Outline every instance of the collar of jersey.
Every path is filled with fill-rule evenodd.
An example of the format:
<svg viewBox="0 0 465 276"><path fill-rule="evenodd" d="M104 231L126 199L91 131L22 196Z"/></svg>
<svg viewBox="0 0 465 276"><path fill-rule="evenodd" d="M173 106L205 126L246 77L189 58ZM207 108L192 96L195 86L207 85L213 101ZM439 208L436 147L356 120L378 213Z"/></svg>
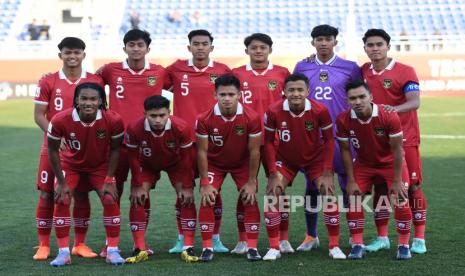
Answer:
<svg viewBox="0 0 465 276"><path fill-rule="evenodd" d="M87 74L85 70L83 69L82 69L80 78L74 82L71 82L66 76L64 72L63 67L59 72L59 78L68 82L68 84L73 84L77 85L80 81L81 79L86 78Z"/></svg>
<svg viewBox="0 0 465 276"><path fill-rule="evenodd" d="M307 99L305 99L305 104L304 111L301 113L297 115L293 113L290 109L288 100L286 98L283 103L283 110L288 112L294 117L299 117L303 116L304 113L310 110L311 110L311 102Z"/></svg>
<svg viewBox="0 0 465 276"><path fill-rule="evenodd" d="M379 72L377 72L374 68L373 64L370 64L370 68L372 71L373 75L379 75L383 74L385 70L392 70L395 64L395 62L394 58L392 58L388 65L384 69Z"/></svg>
<svg viewBox="0 0 465 276"><path fill-rule="evenodd" d="M370 123L372 118L374 117L378 117L379 113L378 105L373 103L373 108L371 117L368 120L364 121L360 120L357 116L354 110L352 108L351 111L351 119L356 119L362 124L368 124Z"/></svg>
<svg viewBox="0 0 465 276"><path fill-rule="evenodd" d="M149 132L152 132L152 130L149 123L147 119L145 119L144 122L144 129ZM168 122L166 122L164 130L170 130L171 128L171 121L169 117L167 121Z"/></svg>
<svg viewBox="0 0 465 276"><path fill-rule="evenodd" d="M235 117L238 115L244 114L243 113L243 107L241 103L238 103L238 104L235 116L234 116L231 118L227 118L222 115L220 110L219 105L217 102L214 107L214 113L216 116L220 116L222 117L224 121L234 121Z"/></svg>
<svg viewBox="0 0 465 276"><path fill-rule="evenodd" d="M196 72L204 72L210 67L214 67L214 63L213 59L210 58L209 61L208 65L205 67L201 69L200 69L195 66L192 58L190 58L189 60L188 58L187 64L188 62L188 66L193 67Z"/></svg>
<svg viewBox="0 0 465 276"><path fill-rule="evenodd" d="M73 121L77 122L81 122L85 127L89 127L93 126L96 121L102 119L102 114L100 108L97 112L96 118L93 122L89 123L85 123L81 121L77 110L78 109L74 108L72 114Z"/></svg>
<svg viewBox="0 0 465 276"><path fill-rule="evenodd" d="M326 62L321 62L323 61L319 60L317 54L315 57L315 63L319 65L331 65L333 64L337 57L337 55L335 54L333 54L333 57L329 60Z"/></svg>
<svg viewBox="0 0 465 276"><path fill-rule="evenodd" d="M122 67L124 68L122 69L127 69L131 74L136 75L141 75L145 70L150 69L150 64L147 58L145 58L144 61L144 68L138 72L136 72L132 69L129 66L127 59L123 61Z"/></svg>
<svg viewBox="0 0 465 276"><path fill-rule="evenodd" d="M273 65L270 60L269 63L267 67L263 72L259 73L253 69L250 63L246 64L246 70L248 71L252 71L255 76L262 75L262 76L266 74L268 71L273 69Z"/></svg>

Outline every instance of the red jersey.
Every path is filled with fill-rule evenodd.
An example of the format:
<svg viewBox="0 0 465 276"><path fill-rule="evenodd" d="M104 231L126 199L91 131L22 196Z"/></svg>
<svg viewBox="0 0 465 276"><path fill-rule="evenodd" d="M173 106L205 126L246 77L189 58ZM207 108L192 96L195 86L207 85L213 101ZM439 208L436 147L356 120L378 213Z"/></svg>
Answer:
<svg viewBox="0 0 465 276"><path fill-rule="evenodd" d="M173 114L179 117L187 122L189 126L194 127L195 121L198 115L208 110L214 106L216 102L215 97L215 88L214 83L216 78L232 72L225 64L214 62L211 58L209 64L205 67L201 69L197 68L193 63L192 59L188 60L178 60L169 66L167 68L172 89L174 106ZM195 136L191 137L194 141Z"/></svg>
<svg viewBox="0 0 465 276"><path fill-rule="evenodd" d="M102 79L98 76L84 71L83 70L79 79L73 82L68 79L62 69L55 73L47 75L40 80L37 88L34 100L35 104L43 105L47 105L46 117L49 122L57 113L72 107L73 107L73 103L75 88L81 83L87 82L96 83L103 87L104 85ZM47 150L47 143L46 134L45 132L41 152L41 154L46 154Z"/></svg>
<svg viewBox="0 0 465 276"><path fill-rule="evenodd" d="M373 103L373 108L372 117L365 121L358 119L356 113L352 110L345 111L338 116L336 122L336 131L337 139L343 141L349 141L357 153L356 160L365 165L373 167L378 167L393 166L393 160L394 160L389 141L391 137L395 137L402 136L402 127L398 116L396 112L387 112L377 105Z"/></svg>
<svg viewBox="0 0 465 276"><path fill-rule="evenodd" d="M186 122L179 118L171 116L166 123L165 128L160 134L156 134L150 127L149 122L144 118L135 121L128 126L126 136L126 144L129 148L140 149L139 159L142 167L152 170L160 171L177 164L181 161L186 161L186 163L180 165L190 165L189 160L182 160L181 153L181 149L189 148L192 144L192 129ZM189 158L189 153L185 157Z"/></svg>
<svg viewBox="0 0 465 276"><path fill-rule="evenodd" d="M221 169L233 169L239 167L248 162L249 156L249 148L248 150L249 137L255 137L261 135L261 125L260 116L251 109L238 103L236 115L231 118L225 118L221 113L218 104L206 112L199 115L196 124L196 133L199 138L208 138L208 164Z"/></svg>
<svg viewBox="0 0 465 276"><path fill-rule="evenodd" d="M76 109L67 109L54 117L51 121L48 128L48 137L57 140L65 139L69 150L62 152L61 157L63 168L68 168L75 171L88 172L97 170L108 165L111 139L116 139L123 136L124 132L124 126L121 117L113 111L107 111L99 110L95 121L91 123L85 123L81 121Z"/></svg>
<svg viewBox="0 0 465 276"><path fill-rule="evenodd" d="M131 69L126 61L122 62L109 63L101 67L96 73L101 76L106 84L109 85L109 108L122 116L126 128L130 122L138 119L144 115L144 110L143 103L147 97L155 95L161 95L164 84L167 79L167 75L166 71L162 66L150 63L146 59L144 68L137 72Z"/></svg>
<svg viewBox="0 0 465 276"><path fill-rule="evenodd" d="M392 60L382 72L376 72L370 63L365 63L362 67L362 74L372 93L374 103L381 104L385 104L395 106L405 103L407 101L406 97L406 93L418 93L420 89L418 85L419 81L414 69L411 67L401 63ZM398 115L399 116L404 134L404 146L416 146L420 144L420 134L418 117L416 110L411 110L407 112L399 112Z"/></svg>
<svg viewBox="0 0 465 276"><path fill-rule="evenodd" d="M274 65L270 62L267 68L260 73L254 70L250 64L239 67L232 70L233 74L241 81L241 92L242 96L241 99L242 104L251 108L258 113L263 121L265 112L266 112L271 104L282 99L283 97L284 84L285 80L290 74L289 70L283 66Z"/></svg>
<svg viewBox="0 0 465 276"><path fill-rule="evenodd" d="M271 105L265 115L265 130L274 133L277 131L279 138L279 145L277 151L277 156L293 166L300 168L308 166L311 162L324 156L325 143L321 136L321 130L331 129L332 125L331 117L327 108L322 104L316 101L307 99L305 101L305 107L303 112L299 114L295 114L290 110L287 98ZM325 168L332 168L332 157L329 163L325 165ZM272 161L267 165L272 169L275 165Z"/></svg>

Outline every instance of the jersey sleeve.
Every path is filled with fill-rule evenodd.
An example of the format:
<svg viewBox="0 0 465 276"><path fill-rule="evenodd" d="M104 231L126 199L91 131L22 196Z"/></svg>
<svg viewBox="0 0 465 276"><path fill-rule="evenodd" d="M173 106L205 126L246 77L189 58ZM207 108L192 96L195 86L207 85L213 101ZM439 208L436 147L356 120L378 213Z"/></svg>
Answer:
<svg viewBox="0 0 465 276"><path fill-rule="evenodd" d="M206 124L205 119L200 116L196 119L195 128L196 135L198 138L202 138L204 139L208 138L208 134Z"/></svg>
<svg viewBox="0 0 465 276"><path fill-rule="evenodd" d="M389 137L398 137L403 135L401 123L398 114L395 112L389 112L388 115L388 125L389 123L388 129L388 133Z"/></svg>
<svg viewBox="0 0 465 276"><path fill-rule="evenodd" d="M173 86L173 82L171 76L171 75L168 69L169 67L166 68L162 67L163 71L163 89L166 90L171 90L169 89Z"/></svg>
<svg viewBox="0 0 465 276"><path fill-rule="evenodd" d="M138 148L139 144L136 133L134 124L132 124L128 126L128 127L125 134L125 142L127 147L135 149L136 148Z"/></svg>
<svg viewBox="0 0 465 276"><path fill-rule="evenodd" d="M354 63L352 69L350 76L350 80L357 80L362 79L362 73L361 69L358 65Z"/></svg>
<svg viewBox="0 0 465 276"><path fill-rule="evenodd" d="M414 92L418 92L420 91L419 84L419 80L414 69L411 67L407 66L400 75L403 89L404 94L405 93Z"/></svg>
<svg viewBox="0 0 465 276"><path fill-rule="evenodd" d="M101 77L104 84L109 84L110 66L107 64L106 64L102 66L95 72L95 76L96 75Z"/></svg>
<svg viewBox="0 0 465 276"><path fill-rule="evenodd" d="M123 136L124 134L124 124L122 119L121 116L116 113L113 113L112 117L111 136L112 139L117 139Z"/></svg>
<svg viewBox="0 0 465 276"><path fill-rule="evenodd" d="M331 116L328 109L324 106L322 106L322 107L319 117L318 115L319 120L319 124L322 131L323 130L330 129L332 127L332 123Z"/></svg>
<svg viewBox="0 0 465 276"><path fill-rule="evenodd" d="M275 115L270 108L269 110L265 112L264 119L264 127L266 131L275 132L276 128L276 122Z"/></svg>
<svg viewBox="0 0 465 276"><path fill-rule="evenodd" d="M193 142L191 138L192 136L192 128L186 125L186 126L181 129L180 134L180 147L183 148L188 148L192 146Z"/></svg>
<svg viewBox="0 0 465 276"><path fill-rule="evenodd" d="M47 131L47 137L48 137L55 140L61 140L61 139L64 135L64 129L63 125L59 119L59 117L55 116L49 123Z"/></svg>
<svg viewBox="0 0 465 276"><path fill-rule="evenodd" d="M35 92L35 96L34 100L35 104L46 105L48 105L51 97L51 91L50 86L48 82L48 78L47 77L43 77L39 82Z"/></svg>
<svg viewBox="0 0 465 276"><path fill-rule="evenodd" d="M259 118L258 114L252 113L250 117L247 128L248 128L249 137L256 137L261 135L261 129L262 123L260 117Z"/></svg>
<svg viewBox="0 0 465 276"><path fill-rule="evenodd" d="M343 120L343 116L339 116L336 121L336 138L341 141L348 141L349 139L349 135L344 124Z"/></svg>

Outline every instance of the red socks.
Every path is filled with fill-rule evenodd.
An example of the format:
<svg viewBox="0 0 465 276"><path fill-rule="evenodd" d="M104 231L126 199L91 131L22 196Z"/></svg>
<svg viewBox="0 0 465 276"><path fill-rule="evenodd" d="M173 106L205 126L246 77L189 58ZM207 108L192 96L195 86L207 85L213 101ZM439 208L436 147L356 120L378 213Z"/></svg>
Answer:
<svg viewBox="0 0 465 276"><path fill-rule="evenodd" d="M39 240L40 246L50 246L50 235L53 223L54 204L53 199L53 194L48 198L39 197L39 201L37 205L36 212L36 224Z"/></svg>

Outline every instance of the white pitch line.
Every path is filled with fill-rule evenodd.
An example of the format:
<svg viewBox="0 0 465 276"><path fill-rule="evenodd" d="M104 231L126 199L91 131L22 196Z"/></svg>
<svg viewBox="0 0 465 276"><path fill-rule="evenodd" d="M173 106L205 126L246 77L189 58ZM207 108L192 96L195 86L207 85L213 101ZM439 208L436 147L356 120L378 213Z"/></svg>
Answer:
<svg viewBox="0 0 465 276"><path fill-rule="evenodd" d="M429 139L453 139L451 140L460 139L465 139L465 135L443 135L427 134L423 134L419 137Z"/></svg>
<svg viewBox="0 0 465 276"><path fill-rule="evenodd" d="M454 117L465 116L465 112L450 112L446 113L423 113L425 114L419 113L419 117Z"/></svg>

